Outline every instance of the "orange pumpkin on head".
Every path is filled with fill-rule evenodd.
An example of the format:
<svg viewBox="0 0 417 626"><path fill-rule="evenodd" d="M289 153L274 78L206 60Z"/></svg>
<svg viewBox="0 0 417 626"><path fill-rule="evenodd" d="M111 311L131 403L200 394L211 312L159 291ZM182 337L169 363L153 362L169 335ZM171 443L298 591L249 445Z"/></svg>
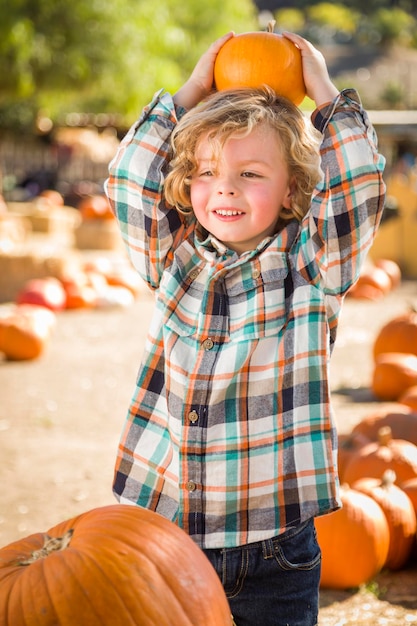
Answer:
<svg viewBox="0 0 417 626"><path fill-rule="evenodd" d="M214 79L217 90L242 87L259 87L266 84L278 94L287 98L297 105L302 102L306 94L306 90L303 77L301 52L293 42L283 36L273 32L274 22L269 22L268 32L250 32L236 35L227 41L220 50L216 58L214 70Z"/></svg>

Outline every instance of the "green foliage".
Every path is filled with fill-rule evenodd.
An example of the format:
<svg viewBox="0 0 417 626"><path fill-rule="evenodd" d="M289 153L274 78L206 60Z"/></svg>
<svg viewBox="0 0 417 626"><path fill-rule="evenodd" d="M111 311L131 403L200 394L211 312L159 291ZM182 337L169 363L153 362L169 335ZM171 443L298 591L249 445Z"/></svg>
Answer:
<svg viewBox="0 0 417 626"><path fill-rule="evenodd" d="M279 31L299 32L299 33L303 31L305 24L305 16L303 12L299 9L293 8L285 8L277 10L274 14L277 23L276 30Z"/></svg>
<svg viewBox="0 0 417 626"><path fill-rule="evenodd" d="M416 30L416 21L414 17L400 8L389 9L383 8L375 12L372 19L375 30L379 33L382 44L389 44L394 42L409 46L412 41Z"/></svg>
<svg viewBox="0 0 417 626"><path fill-rule="evenodd" d="M212 0L204 4L196 0L159 0L156 5L148 0L74 0L70 3L66 0L0 0L0 66L8 70L0 72L0 127L11 124L27 127L29 118L33 122L39 109L54 120L62 118L71 111L108 112L121 112L128 123L136 117L140 109L159 87L176 90L189 74L197 59L213 40L230 30L238 32L257 29L256 9L251 0Z"/></svg>

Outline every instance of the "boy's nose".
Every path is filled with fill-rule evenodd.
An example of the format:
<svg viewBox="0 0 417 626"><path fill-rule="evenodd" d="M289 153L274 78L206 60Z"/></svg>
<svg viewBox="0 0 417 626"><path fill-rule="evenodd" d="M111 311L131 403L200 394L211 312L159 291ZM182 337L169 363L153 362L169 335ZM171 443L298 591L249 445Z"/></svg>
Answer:
<svg viewBox="0 0 417 626"><path fill-rule="evenodd" d="M218 192L219 195L230 195L232 196L236 193L232 190L230 190L226 191L225 189L219 189Z"/></svg>

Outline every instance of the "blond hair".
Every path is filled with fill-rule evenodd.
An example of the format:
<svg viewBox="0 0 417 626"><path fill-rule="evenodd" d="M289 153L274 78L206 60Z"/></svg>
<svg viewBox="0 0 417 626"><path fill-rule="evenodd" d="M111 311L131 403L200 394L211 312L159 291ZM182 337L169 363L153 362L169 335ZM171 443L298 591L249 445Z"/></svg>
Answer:
<svg viewBox="0 0 417 626"><path fill-rule="evenodd" d="M164 191L167 202L183 213L189 214L192 210L190 195L191 178L197 169L198 164L195 156L197 144L203 136L209 139L215 152L219 153L223 145L229 138L246 136L259 124L265 125L277 133L292 185L291 209L282 209L280 218L301 220L309 209L312 193L321 176L319 152L318 148L319 134L296 106L285 98L278 96L268 86L256 89L244 88L217 92L184 115L175 128L171 138L172 158L169 172L166 178Z"/></svg>

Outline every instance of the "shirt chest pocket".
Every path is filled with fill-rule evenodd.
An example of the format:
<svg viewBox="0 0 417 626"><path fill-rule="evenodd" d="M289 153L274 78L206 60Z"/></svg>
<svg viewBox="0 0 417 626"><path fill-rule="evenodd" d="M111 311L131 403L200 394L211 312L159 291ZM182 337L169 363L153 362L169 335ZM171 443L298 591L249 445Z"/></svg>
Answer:
<svg viewBox="0 0 417 626"><path fill-rule="evenodd" d="M286 301L288 273L288 267L283 267L263 274L249 282L243 282L227 289L228 299L229 325L229 335L231 341L240 341L263 338L277 335L285 325L287 320Z"/></svg>
<svg viewBox="0 0 417 626"><path fill-rule="evenodd" d="M216 281L192 280L188 277L166 274L161 283L159 297L159 304L162 308L163 324L167 330L181 337L194 336L198 338L207 337L220 341L244 341L277 335L284 326L287 318L286 305L286 283L288 279L288 268L285 266L264 272L246 279L235 280L226 276Z"/></svg>

